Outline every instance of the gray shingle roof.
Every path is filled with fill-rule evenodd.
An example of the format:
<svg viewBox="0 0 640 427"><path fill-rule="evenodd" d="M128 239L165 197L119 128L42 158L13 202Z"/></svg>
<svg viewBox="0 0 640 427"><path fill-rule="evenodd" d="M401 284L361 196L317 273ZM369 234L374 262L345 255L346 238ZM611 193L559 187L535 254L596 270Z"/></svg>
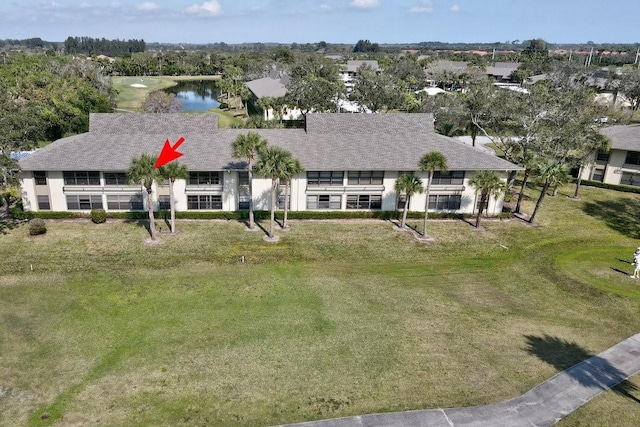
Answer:
<svg viewBox="0 0 640 427"><path fill-rule="evenodd" d="M640 125L618 125L604 128L600 131L605 135L610 138L612 148L615 149L631 151L640 151Z"/></svg>
<svg viewBox="0 0 640 427"><path fill-rule="evenodd" d="M283 97L286 93L286 84L288 81L288 77L278 78L268 77L263 78L247 82L246 85L253 94L259 99L265 97Z"/></svg>
<svg viewBox="0 0 640 427"><path fill-rule="evenodd" d="M512 170L521 168L502 159L482 152L455 139L436 134L433 128L433 117L429 114L307 114L307 129L254 129L270 143L288 149L309 170L416 170L419 158L427 152L437 150L447 156L450 170ZM158 156L167 137L173 145L180 137L186 138L178 151L185 154L178 160L192 170L219 170L242 167L231 155L231 144L238 135L248 133L248 129L217 129L217 115L207 114L90 114L90 132L58 140L20 161L23 170L92 170L111 171L126 170L131 160L145 153Z"/></svg>
<svg viewBox="0 0 640 427"><path fill-rule="evenodd" d="M363 65L367 65L371 67L374 71L379 71L380 69L379 64L377 60L348 60L346 66L347 64L347 71L350 72L357 72L358 68L359 68Z"/></svg>

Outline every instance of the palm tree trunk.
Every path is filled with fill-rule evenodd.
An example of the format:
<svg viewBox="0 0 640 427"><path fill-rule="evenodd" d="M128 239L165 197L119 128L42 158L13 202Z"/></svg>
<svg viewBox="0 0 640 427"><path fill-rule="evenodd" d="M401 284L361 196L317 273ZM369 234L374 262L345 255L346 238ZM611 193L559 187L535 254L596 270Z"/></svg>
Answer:
<svg viewBox="0 0 640 427"><path fill-rule="evenodd" d="M288 214L289 194L289 189L291 181L292 180L287 180L285 188L285 200L284 204L283 223L283 228L286 229L287 227Z"/></svg>
<svg viewBox="0 0 640 427"><path fill-rule="evenodd" d="M248 176L249 186L248 190L249 196L249 229L254 229L255 227L254 221L253 202L252 190L253 180L252 161L250 158L248 161Z"/></svg>
<svg viewBox="0 0 640 427"><path fill-rule="evenodd" d="M175 233L175 210L174 189L174 185L175 179L171 178L169 183L170 197L170 220L171 234Z"/></svg>
<svg viewBox="0 0 640 427"><path fill-rule="evenodd" d="M516 214L517 213L521 213L520 212L522 201L524 197L524 191L530 175L531 171L528 167L525 170L521 188L518 197L517 203L515 209Z"/></svg>
<svg viewBox="0 0 640 427"><path fill-rule="evenodd" d="M147 187L148 205L149 227L150 235L151 233L151 239L156 241L155 222L153 207L152 194L152 189Z"/></svg>
<svg viewBox="0 0 640 427"><path fill-rule="evenodd" d="M428 209L430 193L430 189L434 172L430 170L426 191L425 212L423 226L423 237L426 238L427 236L427 229Z"/></svg>
<svg viewBox="0 0 640 427"><path fill-rule="evenodd" d="M576 182L575 189L573 197L575 199L579 199L579 192L581 184L581 176L583 171L583 167L581 165L578 172L578 178L577 176Z"/></svg>
<svg viewBox="0 0 640 427"><path fill-rule="evenodd" d="M405 228L406 224L406 220L408 211L410 196L407 194L405 201L404 206L401 224L401 228Z"/></svg>
<svg viewBox="0 0 640 427"><path fill-rule="evenodd" d="M274 234L275 212L276 202L275 204L276 191L277 179L272 179L271 198L270 205L271 203L270 215L269 238L273 238Z"/></svg>
<svg viewBox="0 0 640 427"><path fill-rule="evenodd" d="M532 214L529 220L530 223L533 223L536 215L540 206L541 206L543 200L550 186L550 183L546 182L543 187L542 191L537 201L536 205Z"/></svg>
<svg viewBox="0 0 640 427"><path fill-rule="evenodd" d="M475 227L479 229L482 214L484 209L485 203L486 203L487 193L483 192L481 194L480 203L477 214Z"/></svg>

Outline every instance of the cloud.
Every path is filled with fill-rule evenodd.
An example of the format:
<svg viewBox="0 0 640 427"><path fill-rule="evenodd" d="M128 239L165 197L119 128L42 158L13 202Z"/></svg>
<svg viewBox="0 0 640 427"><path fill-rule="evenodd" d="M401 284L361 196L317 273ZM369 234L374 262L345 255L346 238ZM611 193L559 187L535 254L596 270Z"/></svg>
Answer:
<svg viewBox="0 0 640 427"><path fill-rule="evenodd" d="M351 7L361 9L368 9L377 7L379 5L379 1L377 0L353 0L350 4Z"/></svg>
<svg viewBox="0 0 640 427"><path fill-rule="evenodd" d="M222 11L219 2L216 0L209 0L211 1L206 1L201 4L194 4L186 9L187 13L198 15L209 16L216 16L220 15Z"/></svg>
<svg viewBox="0 0 640 427"><path fill-rule="evenodd" d="M137 8L138 10L143 11L153 11L159 9L159 5L153 2L145 2L143 3L138 5Z"/></svg>
<svg viewBox="0 0 640 427"><path fill-rule="evenodd" d="M453 12L457 12L461 9L460 8L457 4L455 5L453 5L450 10Z"/></svg>
<svg viewBox="0 0 640 427"><path fill-rule="evenodd" d="M415 13L429 13L433 12L434 8L432 3L431 0L423 0L420 6L411 7L410 12Z"/></svg>

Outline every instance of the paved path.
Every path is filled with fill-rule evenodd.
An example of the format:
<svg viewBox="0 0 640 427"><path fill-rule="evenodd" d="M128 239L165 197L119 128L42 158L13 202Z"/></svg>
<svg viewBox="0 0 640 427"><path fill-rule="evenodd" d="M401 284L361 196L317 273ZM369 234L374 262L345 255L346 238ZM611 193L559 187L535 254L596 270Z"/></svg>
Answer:
<svg viewBox="0 0 640 427"><path fill-rule="evenodd" d="M465 408L422 410L392 413L375 414L294 424L288 426L313 427L350 427L354 426L371 427L493 427L500 426L517 427L521 426L534 427L550 426L598 395L640 371L640 333L560 373L521 396L498 404ZM637 401L632 395L628 394L629 399Z"/></svg>

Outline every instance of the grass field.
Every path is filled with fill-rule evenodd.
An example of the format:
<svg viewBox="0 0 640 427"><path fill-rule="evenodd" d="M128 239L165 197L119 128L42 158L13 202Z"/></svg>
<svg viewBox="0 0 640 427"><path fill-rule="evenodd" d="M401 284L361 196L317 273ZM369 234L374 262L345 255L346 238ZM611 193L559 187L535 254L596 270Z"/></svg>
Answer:
<svg viewBox="0 0 640 427"><path fill-rule="evenodd" d="M259 426L385 411L489 404L517 396L588 355L596 354L639 331L640 283L628 278L630 257L638 242L640 196L583 187L581 201L567 199L568 187L556 198L547 198L539 217L541 227L531 227L519 221L486 221L482 232L461 221L431 221L430 230L436 241L424 245L385 221L295 221L277 245L263 242L261 233L247 233L242 224L231 221L178 221L178 235L162 235L162 244L146 246L146 228L137 222L112 222L100 225L83 222L49 222L46 236L30 237L24 224L0 237L0 425L190 425ZM565 426L640 425L640 406L634 399L609 391L560 423ZM638 398L637 378L625 386Z"/></svg>
<svg viewBox="0 0 640 427"><path fill-rule="evenodd" d="M195 77L187 76L155 77L124 77L112 77L112 82L114 89L118 92L117 99L117 107L118 111L124 111L137 112L141 111L142 106L147 95L153 91L165 89L174 85L181 80L187 80L218 79L220 76L199 76ZM205 112L218 114L220 128L229 128L242 123L241 119L237 117L231 112L217 108ZM131 84L144 84L147 88L139 87L132 87Z"/></svg>

